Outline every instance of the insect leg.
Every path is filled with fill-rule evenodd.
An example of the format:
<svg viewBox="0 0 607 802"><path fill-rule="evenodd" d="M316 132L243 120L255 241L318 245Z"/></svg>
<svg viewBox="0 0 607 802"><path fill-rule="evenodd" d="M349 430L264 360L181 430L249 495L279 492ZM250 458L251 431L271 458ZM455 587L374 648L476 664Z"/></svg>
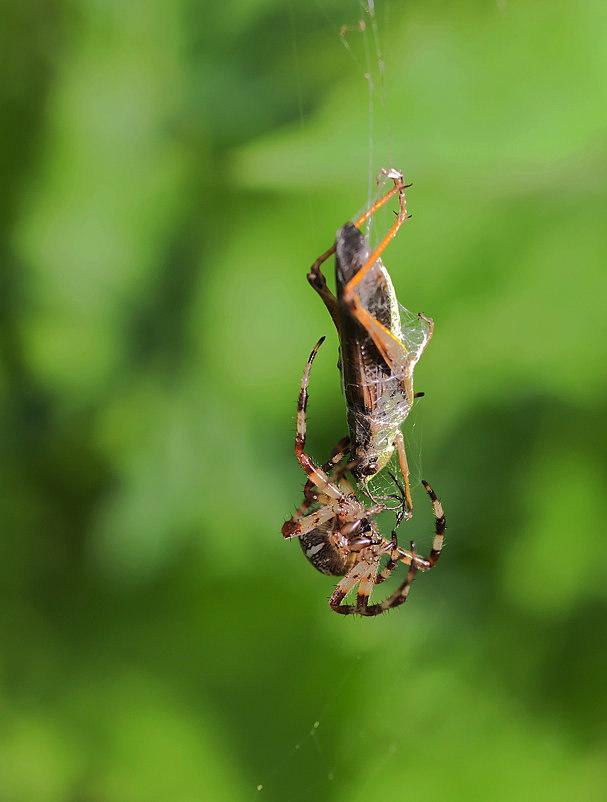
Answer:
<svg viewBox="0 0 607 802"><path fill-rule="evenodd" d="M393 169L389 171L383 169L380 174L384 174L394 181L394 187L378 200L353 223L358 228L384 205L396 195L399 194L400 210L396 221L380 245L372 255L367 263L359 273L363 274L367 272L393 238L404 221L407 217L405 189L412 185L405 185L402 173ZM337 299L327 287L326 280L321 270L321 266L335 251L336 246L334 244L314 262L307 276L310 285L318 292L329 312L339 333L340 329ZM356 280L354 287L359 282L361 277ZM353 278L348 286L356 279Z"/></svg>
<svg viewBox="0 0 607 802"><path fill-rule="evenodd" d="M405 499L408 511L406 518L410 518L412 513L412 501L410 492L409 471L405 448L403 435L401 430L398 428L395 437L395 442L397 449L399 463L404 482L404 489Z"/></svg>
<svg viewBox="0 0 607 802"><path fill-rule="evenodd" d="M400 195L399 199L401 208L401 212L406 220L406 199L404 191L412 185L404 185L403 174L396 170L387 171L383 169L378 176L378 184L379 182L379 175L384 175L391 178L394 182L394 187L378 200L364 213L355 221L354 225L358 228L398 193Z"/></svg>
<svg viewBox="0 0 607 802"><path fill-rule="evenodd" d="M388 175L394 182L394 187L380 199L365 213L355 222L356 227L360 227L366 220L394 196L398 194L400 208L396 220L384 238L370 256L367 262L347 284L344 293L344 299L346 303L350 303L350 299L360 282L375 263L387 246L395 236L407 217L405 187L402 174L397 171L391 171Z"/></svg>
<svg viewBox="0 0 607 802"><path fill-rule="evenodd" d="M321 270L321 265L335 252L336 246L334 243L330 248L315 261L307 275L307 280L312 287L320 296L328 310L339 334L340 329L337 299L327 286L325 277Z"/></svg>
<svg viewBox="0 0 607 802"><path fill-rule="evenodd" d="M348 302L352 314L366 330L386 363L395 375L404 384L408 381L410 385L409 389L412 402L412 365L414 366L420 357L417 353L411 354L398 336L383 325L365 308L357 294L354 294Z"/></svg>

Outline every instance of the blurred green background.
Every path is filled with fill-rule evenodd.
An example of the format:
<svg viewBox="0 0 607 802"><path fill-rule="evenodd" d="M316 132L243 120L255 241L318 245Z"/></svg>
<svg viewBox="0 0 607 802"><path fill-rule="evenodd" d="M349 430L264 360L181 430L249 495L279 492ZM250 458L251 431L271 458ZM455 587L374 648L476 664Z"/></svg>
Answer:
<svg viewBox="0 0 607 802"><path fill-rule="evenodd" d="M376 4L385 63L385 115L373 35L350 32L344 49L338 31L366 16L355 0L224 2L8 0L1 11L1 227L2 541L0 789L1 802L188 802L207 800L604 800L607 793L607 666L604 515L607 364L606 184L607 8L602 0ZM435 336L416 372L416 388L427 393L406 424L414 473L433 482L448 516L447 545L437 571L418 577L406 606L375 620L336 616L326 604L334 584L307 565L296 542L283 542L279 528L299 502L304 477L292 451L298 388L307 355L320 334L330 335L313 368L309 450L321 461L345 429L331 320L304 278L310 263L330 245L336 229L367 204L370 176L391 160L415 183L407 198L413 215L384 256L403 304L436 318ZM401 536L427 550L432 535L432 511L417 487L415 516ZM370 114L366 49L375 81Z"/></svg>

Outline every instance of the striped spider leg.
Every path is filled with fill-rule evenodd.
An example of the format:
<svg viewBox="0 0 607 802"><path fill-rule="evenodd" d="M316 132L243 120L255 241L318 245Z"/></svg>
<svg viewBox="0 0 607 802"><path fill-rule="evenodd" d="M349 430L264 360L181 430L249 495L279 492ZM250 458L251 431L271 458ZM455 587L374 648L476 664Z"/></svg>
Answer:
<svg viewBox="0 0 607 802"><path fill-rule="evenodd" d="M340 368L346 405L352 457L358 462L352 473L368 492L368 479L384 468L396 449L404 482L409 518L412 510L407 458L401 426L409 413L416 395L413 390L413 371L433 333L434 321L420 313L412 322L402 324L403 315L411 316L398 302L391 279L380 257L407 217L405 190L411 185L405 185L402 173L393 169L380 173L393 181L395 185L354 223L348 223L338 230L334 245L318 258L309 271L308 280L324 302L338 331L340 343ZM399 201L399 212L393 225L374 252L358 228L380 208L397 194ZM321 266L334 252L336 256L336 296L328 289Z"/></svg>
<svg viewBox="0 0 607 802"><path fill-rule="evenodd" d="M428 484L424 485L433 503L436 521L433 548L428 559L418 556L412 543L410 550L403 549L397 542L396 529L405 515L406 501L404 489L392 475L400 494L400 506L391 540L383 538L373 517L388 508L382 503L367 507L359 501L345 475L348 470L353 471L354 463L339 465L348 450L345 440L336 447L330 461L319 468L305 452L306 431L307 389L312 362L324 338L322 338L312 351L303 376L299 399L295 448L299 461L309 477L304 490L304 500L293 516L283 525L282 532L285 538L298 537L305 556L317 570L328 575L342 577L329 600L330 607L338 613L373 616L406 602L413 578L418 570L428 570L436 563L442 547L445 523L442 507ZM395 592L381 603L369 604L369 598L373 587L385 581L400 562L410 565L405 580ZM343 599L358 584L356 604L342 604ZM380 570L380 561L385 554L388 558L387 564Z"/></svg>

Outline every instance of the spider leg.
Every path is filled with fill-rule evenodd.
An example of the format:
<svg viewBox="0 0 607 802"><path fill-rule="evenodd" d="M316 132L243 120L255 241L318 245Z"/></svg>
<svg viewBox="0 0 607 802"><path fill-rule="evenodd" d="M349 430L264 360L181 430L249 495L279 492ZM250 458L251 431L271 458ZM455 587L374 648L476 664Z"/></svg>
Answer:
<svg viewBox="0 0 607 802"><path fill-rule="evenodd" d="M348 452L349 436L346 436L337 443L332 450L330 459L322 466L322 470L328 474L336 466L341 462ZM317 495L316 491L312 492L314 490L315 486L309 478L304 487L304 496L306 497L311 494L312 496ZM310 506L314 499L307 505Z"/></svg>
<svg viewBox="0 0 607 802"><path fill-rule="evenodd" d="M313 350L308 361L302 382L298 406L298 420L295 447L298 459L308 474L309 478L304 488L304 499L292 517L282 527L283 537L290 538L306 534L336 515L333 503L343 500L344 494L339 486L328 477L327 472L340 463L347 452L348 436L341 439L333 449L330 460L320 468L316 467L310 457L303 453L305 445L306 427L307 386L311 365L317 351L325 338L321 338ZM322 508L307 516L304 515L315 502L323 504ZM351 488L347 484L346 491L351 493Z"/></svg>
<svg viewBox="0 0 607 802"><path fill-rule="evenodd" d="M390 559L380 573L376 564L373 584L378 585L386 580L400 561L410 566L403 584L398 590L382 603L372 605L364 604L362 598L367 590L367 585L363 585L362 579L371 569L368 561L361 567L355 566L338 585L329 602L334 611L345 614L359 614L367 616L373 616L405 602L415 574L418 570L429 570L436 564L442 549L446 524L443 508L429 484L421 480L433 504L435 519L435 535L430 556L426 559L417 554L413 542L410 551L398 546L395 530L392 534L391 542L384 540L384 547L380 552L390 554ZM356 605L341 605L340 602L360 579L361 584Z"/></svg>
<svg viewBox="0 0 607 802"><path fill-rule="evenodd" d="M378 559L367 555L367 550L360 552L360 558L346 575L338 584L329 600L329 604L334 611L343 614L351 614L359 612L359 607L363 602L364 598L368 599L376 577L378 564ZM341 605L341 600L360 582L357 604Z"/></svg>
<svg viewBox="0 0 607 802"><path fill-rule="evenodd" d="M398 564L400 560L398 556L398 547L396 531L392 531L392 541L393 547L390 552L390 558L388 562L381 572L378 573L375 584L380 584L389 578L395 568Z"/></svg>
<svg viewBox="0 0 607 802"><path fill-rule="evenodd" d="M336 502L334 499L322 493L308 480L304 489L304 499L293 515L291 519L284 524L282 530L284 537L293 537L306 533L299 528L299 523L302 519L306 520L306 512L316 503L323 505L331 505L334 516L336 512L335 508ZM343 479L342 483L344 492L353 494L353 490L347 481ZM325 463L322 470L327 470L327 466L332 463Z"/></svg>
<svg viewBox="0 0 607 802"><path fill-rule="evenodd" d="M377 579L377 574L379 563L378 561L374 561L372 565L367 566L367 570L359 582L356 604L357 610L366 609L368 606L369 598Z"/></svg>
<svg viewBox="0 0 607 802"><path fill-rule="evenodd" d="M312 459L304 452L306 436L306 412L308 396L307 389L311 366L318 350L324 341L323 336L315 346L309 357L302 380L298 404L297 421L297 431L295 441L295 451L298 459L312 483L327 495L336 500L343 500L343 493L335 484L331 482L325 471L315 465Z"/></svg>
<svg viewBox="0 0 607 802"><path fill-rule="evenodd" d="M304 535L320 526L325 522L336 517L336 510L332 503L328 503L303 518L297 518L297 511L294 516L283 524L282 531L283 536L287 539L298 536Z"/></svg>
<svg viewBox="0 0 607 802"><path fill-rule="evenodd" d="M431 552L428 560L429 568L433 567L436 563L440 555L444 541L444 534L446 522L442 506L431 487L426 481L421 480L433 504L435 517L435 535Z"/></svg>
<svg viewBox="0 0 607 802"><path fill-rule="evenodd" d="M404 581L400 587L389 597L379 604L367 605L357 611L360 615L370 616L377 615L387 610L398 606L406 602L410 589L412 583L418 568L415 558L415 547L413 542L411 542L411 553L413 557Z"/></svg>
<svg viewBox="0 0 607 802"><path fill-rule="evenodd" d="M404 603L408 596L411 585L418 569L414 545L412 541L411 548L412 559L405 580L397 590L383 602L371 605L368 604L370 594L374 586L381 583L392 571L396 564L391 560L381 574L377 573L378 560L377 553L362 563L357 563L338 585L331 597L329 603L334 611L343 614L356 614L366 616L375 616ZM359 586L356 604L342 605L341 602L345 596L355 585L358 580Z"/></svg>
<svg viewBox="0 0 607 802"><path fill-rule="evenodd" d="M331 498L321 493L310 483L311 490L307 493L304 493L304 498L302 502L295 512L290 520L295 523L304 518L309 509L316 503L325 504L334 502ZM306 485L307 488L308 483Z"/></svg>
<svg viewBox="0 0 607 802"><path fill-rule="evenodd" d="M419 555L408 551L400 546L396 546L391 557L391 561L397 551L398 555L398 560L409 566L414 559L417 569L424 571L430 570L435 565L439 558L441 553L444 541L444 534L446 526L446 521L443 509L441 504L430 485L424 480L421 481L432 502L435 516L435 533L432 548L428 558L424 558ZM393 544L395 539L393 532Z"/></svg>

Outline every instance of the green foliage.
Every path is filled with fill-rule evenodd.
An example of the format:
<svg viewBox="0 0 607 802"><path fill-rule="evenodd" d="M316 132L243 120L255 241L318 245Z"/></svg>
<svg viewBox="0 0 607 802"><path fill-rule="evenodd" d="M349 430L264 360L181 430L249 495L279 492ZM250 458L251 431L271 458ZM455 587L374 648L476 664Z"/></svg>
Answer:
<svg viewBox="0 0 607 802"><path fill-rule="evenodd" d="M310 392L310 449L321 461L345 430L331 320L305 280L306 268L330 243L337 227L367 204L370 136L364 44L374 46L371 34L348 34L355 62L338 41L341 24L355 25L362 11L352 0L314 4L236 3L209 8L195 2L12 3L4 8L0 44L9 68L0 75L2 196L0 211L2 561L0 802L183 802L238 799L597 800L604 798L607 651L602 500L607 468L605 426L607 245L604 235L607 18L599 1L376 4L386 63L386 101L394 163L415 183L407 198L413 216L384 255L401 302L436 318L435 336L416 371L416 388L427 393L415 415L412 461L440 494L448 519L446 550L435 574L418 576L406 607L376 620L341 619L327 608L332 582L308 568L296 543L283 542L279 528L299 501L304 477L292 451L296 402L305 359L320 334L330 335L314 366ZM388 164L390 142L378 90L374 96L373 170ZM433 520L422 490L405 536L427 549Z"/></svg>

